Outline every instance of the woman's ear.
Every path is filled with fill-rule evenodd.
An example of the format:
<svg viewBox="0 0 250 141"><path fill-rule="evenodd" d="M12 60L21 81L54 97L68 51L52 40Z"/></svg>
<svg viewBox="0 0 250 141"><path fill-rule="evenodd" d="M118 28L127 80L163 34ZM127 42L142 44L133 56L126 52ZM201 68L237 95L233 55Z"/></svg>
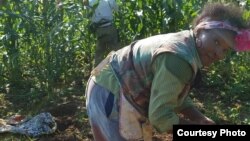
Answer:
<svg viewBox="0 0 250 141"><path fill-rule="evenodd" d="M202 48L202 41L200 39L201 30L198 30L196 34L194 35L195 37L196 42L195 40L196 43L196 46L200 48L201 46Z"/></svg>
<svg viewBox="0 0 250 141"><path fill-rule="evenodd" d="M196 46L200 48L201 46L202 48L202 41L198 38L200 37L196 38Z"/></svg>

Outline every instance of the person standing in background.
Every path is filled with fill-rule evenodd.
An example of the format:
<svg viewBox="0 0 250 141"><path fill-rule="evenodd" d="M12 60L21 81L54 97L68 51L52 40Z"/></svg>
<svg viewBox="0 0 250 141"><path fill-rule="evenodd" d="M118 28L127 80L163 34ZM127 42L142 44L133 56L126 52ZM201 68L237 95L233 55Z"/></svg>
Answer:
<svg viewBox="0 0 250 141"><path fill-rule="evenodd" d="M113 13L114 11L118 12L118 7L115 0L83 0L83 4L87 6L91 9L91 22L90 26L91 30L96 36L97 40L95 54L95 66L97 66L105 57L109 52L113 50L117 50L119 47L118 36L118 32L113 22Z"/></svg>

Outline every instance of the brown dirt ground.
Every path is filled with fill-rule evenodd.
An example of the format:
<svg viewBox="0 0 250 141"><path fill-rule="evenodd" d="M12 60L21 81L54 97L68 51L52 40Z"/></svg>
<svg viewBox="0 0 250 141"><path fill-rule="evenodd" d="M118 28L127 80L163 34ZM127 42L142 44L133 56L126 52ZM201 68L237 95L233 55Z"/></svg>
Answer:
<svg viewBox="0 0 250 141"><path fill-rule="evenodd" d="M39 99L39 102L43 104L39 106L36 106L40 104L35 105L31 108L29 104L26 104L26 106L22 106L26 102L18 100L19 103L12 101L14 99L9 99L5 101L5 102L9 101L11 103L16 103L14 104L9 104L3 105L8 108L0 112L1 118L6 118L5 114L8 112L15 112L17 111L12 109L28 109L27 113L31 111L36 111L35 113L47 112L51 113L55 120L57 124L57 128L55 133L48 135L44 135L34 139L20 134L4 133L0 134L0 141L9 141L16 140L24 141L28 140L33 141L94 141L86 112L85 102L83 94L84 88L77 89L77 90L66 95L61 95L56 98L52 101L48 102L48 101L43 99ZM153 137L153 141L172 141L172 134L164 134L162 135L155 133ZM0 101L0 105L4 103ZM9 94L4 94L7 95Z"/></svg>
<svg viewBox="0 0 250 141"><path fill-rule="evenodd" d="M39 141L93 141L93 137L91 131L90 126L87 119L85 105L83 101L83 100L78 97L74 97L69 102L57 105L58 106L52 106L52 108L49 108L43 111L51 112L50 113L55 117L57 124L57 128L56 132L52 135L40 137ZM171 141L172 139L172 135L170 134L164 134L162 135L158 134L154 134L153 139L153 141ZM83 117L82 119L79 117Z"/></svg>
<svg viewBox="0 0 250 141"><path fill-rule="evenodd" d="M57 123L57 128L56 132L50 135L46 135L42 136L34 140L41 141L93 141L93 138L91 130L86 112L85 102L82 91L85 91L81 88L80 92L74 92L74 94L69 94L65 96L61 96L55 101L47 103L41 107L44 107L42 108L38 108L40 112L49 112L54 116ZM153 136L153 141L172 141L172 134L161 134L155 133ZM3 135L0 135L0 140L2 141L1 138L5 139ZM22 136L20 137L24 138L29 140L31 139L26 137ZM8 134L5 136L9 136ZM222 123L226 123L226 120L225 122ZM42 101L44 100L39 100Z"/></svg>
<svg viewBox="0 0 250 141"><path fill-rule="evenodd" d="M69 97L71 98L63 98L68 102L65 102L61 104L57 104L57 106L48 106L51 107L44 110L50 112L56 119L57 125L58 123L58 128L56 132L53 135L41 137L38 141L93 141L93 138L90 126L88 122L88 118L86 114L85 101L83 98L82 93L81 94L77 94L74 96ZM173 139L172 134L161 134L155 133L153 136L153 141L172 141ZM220 123L223 124L231 124L227 121L222 121L221 119ZM198 98L202 99L202 95Z"/></svg>

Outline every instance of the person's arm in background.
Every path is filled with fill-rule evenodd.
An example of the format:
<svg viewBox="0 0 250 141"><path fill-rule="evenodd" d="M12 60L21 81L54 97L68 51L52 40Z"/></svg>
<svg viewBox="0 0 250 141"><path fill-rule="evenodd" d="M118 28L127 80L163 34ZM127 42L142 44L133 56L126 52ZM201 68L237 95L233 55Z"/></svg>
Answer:
<svg viewBox="0 0 250 141"><path fill-rule="evenodd" d="M97 7L99 3L99 0L83 0L83 5L84 5L90 8Z"/></svg>
<svg viewBox="0 0 250 141"><path fill-rule="evenodd" d="M89 6L89 1L87 0L83 0L83 5L88 6Z"/></svg>

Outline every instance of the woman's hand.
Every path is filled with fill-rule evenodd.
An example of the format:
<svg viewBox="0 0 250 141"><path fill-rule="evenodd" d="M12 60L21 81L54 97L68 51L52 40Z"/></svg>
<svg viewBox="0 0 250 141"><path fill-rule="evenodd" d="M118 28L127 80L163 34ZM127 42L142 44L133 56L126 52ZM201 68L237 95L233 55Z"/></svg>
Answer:
<svg viewBox="0 0 250 141"><path fill-rule="evenodd" d="M201 121L198 121L198 124L207 125L215 125L216 123L211 119L205 116L204 117L199 120Z"/></svg>
<svg viewBox="0 0 250 141"><path fill-rule="evenodd" d="M182 111L181 112L181 113L184 117L185 118L190 120L190 123L197 124L212 125L216 124L213 120L209 118L202 114L199 110L194 107L190 107L188 108L187 108Z"/></svg>

